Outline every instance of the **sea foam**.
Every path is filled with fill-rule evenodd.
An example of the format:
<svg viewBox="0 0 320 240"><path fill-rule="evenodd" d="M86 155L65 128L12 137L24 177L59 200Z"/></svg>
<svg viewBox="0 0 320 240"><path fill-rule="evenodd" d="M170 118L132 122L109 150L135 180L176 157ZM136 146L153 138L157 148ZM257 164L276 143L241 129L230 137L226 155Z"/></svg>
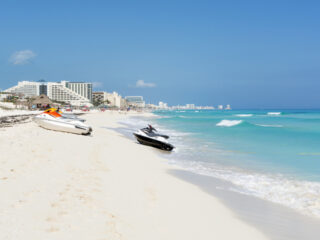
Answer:
<svg viewBox="0 0 320 240"><path fill-rule="evenodd" d="M230 127L238 125L242 123L244 121L240 120L223 120L216 124L216 126Z"/></svg>
<svg viewBox="0 0 320 240"><path fill-rule="evenodd" d="M231 183L230 189L225 189L253 196L286 206L306 214L320 218L320 186L319 175L316 169L320 168L317 159L319 152L315 141L319 141L319 131L314 132L313 140L303 135L303 129L297 131L291 126L305 126L308 130L314 128L318 131L318 116L314 112L298 114L294 112L294 118L282 118L283 112L260 112L251 112L254 116L247 118L235 115L240 113L247 117L250 112L245 111L236 113L216 112L212 111L194 115L190 112L187 117L193 117L192 121L188 121L178 118L168 122L168 127L183 131L190 131L190 136L172 137L173 143L180 152L170 155L170 162L192 172L217 178ZM301 147L293 141L286 145L281 143L290 136L295 136L303 140ZM235 140L232 134L233 130L238 134ZM212 124L213 120L216 127L208 129ZM160 123L166 125L165 120ZM270 143L267 148L263 146ZM286 115L291 112L286 110ZM288 158L292 158L288 164ZM313 121L316 116L316 122ZM197 128L193 128L196 124Z"/></svg>
<svg viewBox="0 0 320 240"><path fill-rule="evenodd" d="M232 169L216 165L206 166L206 163L196 162L188 162L184 161L182 165L177 162L171 162L183 167L185 169L198 174L209 176L224 180L234 184L235 187L228 189L242 194L254 196L266 200L286 206L299 211L304 214L320 218L320 182L301 181L278 174L264 174L256 172L246 172L246 171L234 168Z"/></svg>
<svg viewBox="0 0 320 240"><path fill-rule="evenodd" d="M268 112L267 115L281 115L281 112Z"/></svg>
<svg viewBox="0 0 320 240"><path fill-rule="evenodd" d="M256 126L267 127L275 127L280 128L284 126L282 125L274 125L260 124L256 124Z"/></svg>
<svg viewBox="0 0 320 240"><path fill-rule="evenodd" d="M234 116L241 117L251 117L254 115L252 114L237 114Z"/></svg>

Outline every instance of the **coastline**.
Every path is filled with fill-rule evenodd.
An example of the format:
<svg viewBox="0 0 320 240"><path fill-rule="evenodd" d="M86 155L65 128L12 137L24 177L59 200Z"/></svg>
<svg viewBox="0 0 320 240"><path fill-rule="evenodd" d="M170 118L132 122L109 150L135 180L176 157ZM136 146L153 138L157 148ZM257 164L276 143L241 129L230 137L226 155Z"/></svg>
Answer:
<svg viewBox="0 0 320 240"><path fill-rule="evenodd" d="M205 192L220 200L227 207L240 219L263 232L269 239L276 240L302 240L300 239L317 240L319 237L320 231L319 227L320 223L319 219L312 216L306 215L285 206L262 199L253 196L241 194L237 192L228 190L234 188L233 184L220 179L203 175L197 174L182 169L168 170L169 174L197 186Z"/></svg>
<svg viewBox="0 0 320 240"><path fill-rule="evenodd" d="M239 187L230 182L222 179L197 173L195 173L187 168L184 168L175 161L172 161L178 156L170 156L169 159L167 153L159 151L155 151L159 156L166 159L169 165L174 168L167 171L169 174L192 184L198 187L203 191L217 198L237 215L237 217L258 229L271 239L280 239L295 240L305 239L316 240L320 234L320 230L318 226L320 225L320 219L311 215L289 207L279 203L275 203L271 201L253 196L255 195L244 194L233 190ZM119 132L130 139L135 139L130 135L128 135L128 130L132 131L133 121L141 125L139 119L142 119L144 124L149 121L145 117L141 118L134 117L134 120L119 122L126 125L116 128Z"/></svg>
<svg viewBox="0 0 320 240"><path fill-rule="evenodd" d="M169 166L164 158L159 157L156 151L138 144L109 129L119 127L118 121L133 114L120 114L116 112L107 112L103 113L91 113L83 116L94 129L93 136L89 137L45 130L39 127L33 122L16 125L14 127L1 129L0 151L6 155L0 162L0 191L7 193L0 200L0 239L146 239L268 239L264 234L246 222L242 220L219 199L205 192L196 186L169 173L177 168Z"/></svg>

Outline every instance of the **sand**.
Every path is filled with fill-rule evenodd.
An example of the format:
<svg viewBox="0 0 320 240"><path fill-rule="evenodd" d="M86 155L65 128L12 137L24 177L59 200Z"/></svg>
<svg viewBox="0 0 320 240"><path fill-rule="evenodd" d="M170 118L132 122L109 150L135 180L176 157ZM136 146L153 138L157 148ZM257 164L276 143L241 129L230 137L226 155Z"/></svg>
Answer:
<svg viewBox="0 0 320 240"><path fill-rule="evenodd" d="M165 159L159 156L159 151L141 145L130 139L124 137L112 129L118 126L117 121L128 116L114 112L88 114L82 117L87 119L87 123L92 126L94 131L92 136L82 136L46 130L38 127L33 121L0 130L0 239L14 240L55 239L100 240L121 239L126 240L175 239L191 240L200 239L235 239L258 240L268 239L260 231L240 219L217 198L193 184L178 178L169 173L174 168L168 165Z"/></svg>

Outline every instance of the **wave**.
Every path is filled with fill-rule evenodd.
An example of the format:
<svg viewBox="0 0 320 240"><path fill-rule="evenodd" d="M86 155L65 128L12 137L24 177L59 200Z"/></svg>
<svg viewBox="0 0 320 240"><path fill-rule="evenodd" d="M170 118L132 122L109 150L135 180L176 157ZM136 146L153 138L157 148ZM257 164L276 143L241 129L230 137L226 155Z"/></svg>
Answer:
<svg viewBox="0 0 320 240"><path fill-rule="evenodd" d="M185 162L187 161L180 162L174 161L172 163L197 174L208 176L224 180L233 184L234 186L227 189L232 191L247 195L253 196L276 203L286 206L299 211L304 214L320 218L320 183L316 182L296 180L295 179L278 174L264 174L256 172L249 172L239 169L233 168L229 168L211 164L206 167L206 163L196 162Z"/></svg>
<svg viewBox="0 0 320 240"><path fill-rule="evenodd" d="M279 112L268 112L267 115L281 115L283 113Z"/></svg>
<svg viewBox="0 0 320 240"><path fill-rule="evenodd" d="M190 138L179 133L168 129L160 129L167 132L172 138L173 144L177 147L171 156L165 156L170 159L169 162L189 171L223 180L230 183L230 188L226 188L226 190L256 197L286 206L306 214L320 218L320 182L306 180L304 181L299 178L282 174L262 172L257 172L254 170L242 169L241 165L237 168L237 163L231 162L231 166L222 166L225 155L226 159L233 158L233 153L226 156L226 152L224 148L220 148L219 138L207 140L202 139L199 144L195 144L194 138L199 137L198 134L190 133ZM244 118L234 114L219 119L215 115L205 116L200 116L200 122L204 117L206 125L213 122L222 130L221 135L225 132L223 129L232 131L232 129L237 130L244 128L244 131L251 131L258 134L261 131L266 131L270 134L277 130L281 131L281 127L287 127L288 125L281 122L271 121L273 117L287 114L282 112L270 112L267 117L266 112L260 113L254 113L253 116L259 116L259 122L255 122L252 118ZM319 151L310 149L310 152L301 152L296 154L310 156L319 154ZM202 141L209 141L209 144L205 146ZM227 127L233 127L234 125L239 127L225 129ZM182 124L178 121L173 124ZM220 166L220 155L222 161ZM253 161L254 156L250 156ZM214 164L215 159L219 159ZM284 170L275 170L281 172ZM235 156L239 153L235 152ZM246 116L250 114L243 114ZM195 115L191 117L195 118Z"/></svg>
<svg viewBox="0 0 320 240"><path fill-rule="evenodd" d="M306 214L320 218L320 182L306 180L304 181L299 178L282 174L272 173L245 169L231 162L231 166L223 166L224 162L220 165L220 155L222 161L226 153L224 148L220 148L219 140L206 140L210 144L204 145L201 139L200 144L195 144L194 138L199 136L190 132L190 138L174 130L164 129L162 124L160 130L165 132L172 137L173 144L177 147L172 155L167 155L170 163L195 173L212 177L223 180L232 184L225 190L232 191L266 200L286 206ZM260 124L250 121L250 118L245 119L238 116L236 120L225 116L226 119L206 118L207 123L215 120L216 126L225 128L228 127L239 126L228 130L236 130L244 127L244 130L252 130L259 134L258 129L270 132L275 131L287 126L286 124L281 125L277 122L270 122L261 120ZM263 117L270 121L273 116L284 115L280 112L269 112L269 117L264 113ZM311 152L300 152L299 155L305 155L310 156L319 154L317 150ZM233 158L233 152L225 158ZM213 162L218 158L217 163ZM260 114L252 114L256 116ZM179 122L174 124L182 124Z"/></svg>
<svg viewBox="0 0 320 240"><path fill-rule="evenodd" d="M244 121L240 120L223 120L216 124L216 126L230 127L238 125L242 123Z"/></svg>
<svg viewBox="0 0 320 240"><path fill-rule="evenodd" d="M241 117L250 117L254 115L252 114L237 114L234 116Z"/></svg>
<svg viewBox="0 0 320 240"><path fill-rule="evenodd" d="M267 127L275 127L280 128L284 126L282 125L274 125L260 124L255 124L256 126Z"/></svg>

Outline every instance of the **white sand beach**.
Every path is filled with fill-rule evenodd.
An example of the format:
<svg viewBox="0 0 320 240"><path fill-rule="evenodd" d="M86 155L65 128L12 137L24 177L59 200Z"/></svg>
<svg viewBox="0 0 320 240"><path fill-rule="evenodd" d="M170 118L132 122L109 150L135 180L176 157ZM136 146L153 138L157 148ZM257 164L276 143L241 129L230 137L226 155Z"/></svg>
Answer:
<svg viewBox="0 0 320 240"><path fill-rule="evenodd" d="M106 112L102 113L93 113L82 116L93 129L93 136L83 136L47 130L39 127L33 122L18 124L13 127L0 128L0 189L1 193L0 204L0 239L13 240L45 239L64 240L108 240L112 239L133 240L168 239L177 240L234 239L259 240L268 239L260 231L240 219L219 200L195 185L182 180L167 172L173 169L159 155L157 150L140 145L110 129L118 126L117 120L129 116L115 112Z"/></svg>

